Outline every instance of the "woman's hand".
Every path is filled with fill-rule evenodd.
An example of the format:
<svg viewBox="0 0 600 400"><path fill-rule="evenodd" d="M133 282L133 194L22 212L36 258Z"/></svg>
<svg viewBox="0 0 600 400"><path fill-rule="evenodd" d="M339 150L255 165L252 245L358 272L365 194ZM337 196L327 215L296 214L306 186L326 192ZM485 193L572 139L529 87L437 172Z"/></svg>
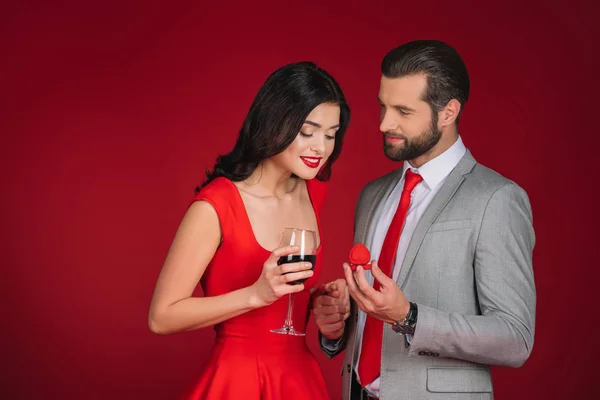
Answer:
<svg viewBox="0 0 600 400"><path fill-rule="evenodd" d="M301 283L292 285L287 283L302 279L305 280L313 276L312 263L304 261L279 265L276 264L280 257L296 253L300 248L297 246L286 246L274 250L264 264L261 275L257 281L252 285L253 293L253 297L256 307L263 307L271 304L281 297L291 293L301 292L304 288L304 284Z"/></svg>

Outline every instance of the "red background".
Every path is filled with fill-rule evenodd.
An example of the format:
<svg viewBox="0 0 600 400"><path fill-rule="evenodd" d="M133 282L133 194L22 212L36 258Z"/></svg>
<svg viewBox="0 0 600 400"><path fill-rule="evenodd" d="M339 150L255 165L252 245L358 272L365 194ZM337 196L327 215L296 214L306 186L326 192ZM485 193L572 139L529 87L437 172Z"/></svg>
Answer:
<svg viewBox="0 0 600 400"><path fill-rule="evenodd" d="M175 231L205 167L232 146L251 101L268 74L285 63L311 59L332 73L342 85L354 113L344 150L334 170L323 218L326 246L324 281L341 275L341 265L351 244L354 203L363 184L397 166L384 158L378 124L379 62L387 51L407 40L435 37L456 46L468 65L473 88L459 128L464 140L478 161L517 181L530 195L538 241L533 260L538 292L536 340L532 356L522 369L494 368L497 399L597 398L598 316L594 290L599 277L597 257L592 254L597 242L598 217L591 192L598 179L596 171L598 73L596 33L598 6L579 1L451 2L437 0L425 2L369 1L285 2L156 2L3 2L0 11L0 113L2 190L1 225L1 397L9 399L172 399L197 375L212 343L212 329L159 337L148 332L147 313L155 281ZM329 362L317 349L315 326L311 323L308 340L320 360L333 398L339 398L341 357Z"/></svg>

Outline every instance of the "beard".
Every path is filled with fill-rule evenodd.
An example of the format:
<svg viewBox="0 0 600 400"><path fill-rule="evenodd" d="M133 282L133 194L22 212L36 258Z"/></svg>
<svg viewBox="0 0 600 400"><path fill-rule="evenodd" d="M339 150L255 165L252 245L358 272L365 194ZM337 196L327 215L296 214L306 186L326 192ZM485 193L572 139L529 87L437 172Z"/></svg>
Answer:
<svg viewBox="0 0 600 400"><path fill-rule="evenodd" d="M437 113L433 113L429 129L415 138L409 140L405 135L389 132L384 132L384 150L386 157L393 161L403 161L416 159L430 151L439 141L441 137L441 132L437 127ZM385 136L388 136L405 139L400 148L385 142Z"/></svg>

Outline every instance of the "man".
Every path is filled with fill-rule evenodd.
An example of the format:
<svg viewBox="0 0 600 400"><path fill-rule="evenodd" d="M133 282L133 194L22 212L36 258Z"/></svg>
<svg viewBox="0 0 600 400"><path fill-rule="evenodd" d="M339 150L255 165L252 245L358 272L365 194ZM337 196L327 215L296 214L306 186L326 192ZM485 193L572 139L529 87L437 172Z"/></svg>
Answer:
<svg viewBox="0 0 600 400"><path fill-rule="evenodd" d="M535 312L535 288L532 267L532 255L535 239L528 196L518 185L476 162L463 143L458 131L459 117L468 99L470 82L466 68L459 54L444 42L422 40L407 43L389 52L382 61L379 100L381 105L380 124L386 157L402 163L399 169L369 183L359 197L355 218L355 242L366 244L374 260L371 271L360 267L354 271L344 264L347 288L353 300L351 316L344 323L342 282L322 288L314 298L313 309L320 331L322 350L331 358L346 348L343 367L344 399L492 399L491 365L519 367L528 359L533 345Z"/></svg>

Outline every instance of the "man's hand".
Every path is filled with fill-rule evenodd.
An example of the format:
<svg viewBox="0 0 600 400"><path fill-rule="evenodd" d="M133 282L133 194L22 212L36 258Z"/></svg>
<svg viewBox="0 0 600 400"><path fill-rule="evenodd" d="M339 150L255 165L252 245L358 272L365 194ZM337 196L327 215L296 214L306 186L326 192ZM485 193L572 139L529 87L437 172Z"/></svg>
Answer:
<svg viewBox="0 0 600 400"><path fill-rule="evenodd" d="M345 321L350 314L350 306L348 288L345 280L341 278L320 286L312 295L312 308L316 323L322 335L331 340L335 340L341 337L344 333Z"/></svg>
<svg viewBox="0 0 600 400"><path fill-rule="evenodd" d="M364 269L359 265L354 272L346 262L344 265L344 272L350 294L361 310L375 318L390 323L403 320L408 313L410 306L403 293L393 280L383 273L378 266L376 261L373 261L371 271L375 279L379 282L380 286L379 290L375 290L367 281L364 274Z"/></svg>

